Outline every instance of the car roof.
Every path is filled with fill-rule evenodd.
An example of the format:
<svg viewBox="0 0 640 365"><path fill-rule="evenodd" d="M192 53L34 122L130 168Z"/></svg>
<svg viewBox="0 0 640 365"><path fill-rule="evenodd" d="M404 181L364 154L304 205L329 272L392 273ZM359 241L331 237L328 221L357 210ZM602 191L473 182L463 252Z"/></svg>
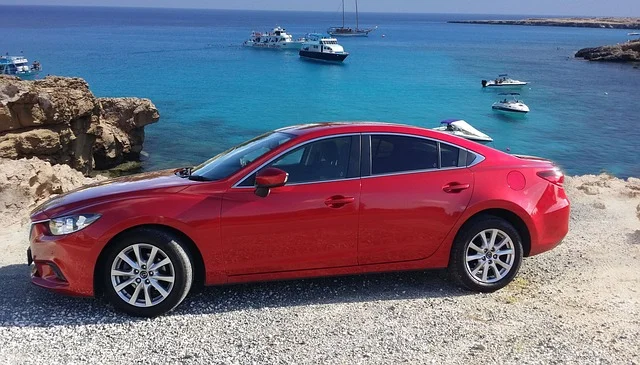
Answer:
<svg viewBox="0 0 640 365"><path fill-rule="evenodd" d="M339 134L360 133L395 133L413 135L436 139L453 144L475 151L482 153L485 149L492 149L486 146L449 134L421 127L408 125L382 122L364 121L357 121L351 122L341 121L339 122L331 122L313 123L296 125L278 129L277 131L293 134L304 139L310 139Z"/></svg>

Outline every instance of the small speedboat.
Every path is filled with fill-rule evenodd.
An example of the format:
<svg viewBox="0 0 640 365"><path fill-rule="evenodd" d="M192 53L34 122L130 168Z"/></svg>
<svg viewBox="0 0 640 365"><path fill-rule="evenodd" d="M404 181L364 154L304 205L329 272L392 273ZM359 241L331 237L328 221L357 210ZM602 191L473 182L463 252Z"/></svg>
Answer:
<svg viewBox="0 0 640 365"><path fill-rule="evenodd" d="M627 36L636 36L640 35L640 33L638 32L632 32L627 34L629 35Z"/></svg>
<svg viewBox="0 0 640 365"><path fill-rule="evenodd" d="M477 142L482 143L488 143L494 141L491 137L481 132L472 126L464 120L453 119L449 119L440 122L441 126L433 129L439 131L454 135L460 137Z"/></svg>
<svg viewBox="0 0 640 365"><path fill-rule="evenodd" d="M505 97L503 100L496 102L492 105L492 109L499 111L506 112L524 114L528 113L530 110L528 106L522 101L516 98L521 94L517 93L502 93L498 95L512 96L509 98Z"/></svg>
<svg viewBox="0 0 640 365"><path fill-rule="evenodd" d="M497 79L491 80L482 80L482 86L488 88L520 88L529 84L527 82L516 80L509 78L507 74L500 74Z"/></svg>
<svg viewBox="0 0 640 365"><path fill-rule="evenodd" d="M337 39L328 37L321 34L316 33L307 35L307 39L303 44L299 52L300 57L313 60L329 62L341 63L348 57L349 53L345 52L343 47L337 42Z"/></svg>

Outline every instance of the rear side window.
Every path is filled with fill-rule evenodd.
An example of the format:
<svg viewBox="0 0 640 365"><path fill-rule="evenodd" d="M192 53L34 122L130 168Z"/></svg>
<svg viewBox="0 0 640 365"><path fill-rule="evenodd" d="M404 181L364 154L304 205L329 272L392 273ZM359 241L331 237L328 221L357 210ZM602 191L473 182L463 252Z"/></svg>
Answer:
<svg viewBox="0 0 640 365"><path fill-rule="evenodd" d="M438 169L438 150L436 142L424 139L407 136L389 135L373 135L371 138L371 171L373 175L434 169Z"/></svg>
<svg viewBox="0 0 640 365"><path fill-rule="evenodd" d="M458 167L459 161L460 149L440 142L441 163L441 167L444 168L454 167Z"/></svg>

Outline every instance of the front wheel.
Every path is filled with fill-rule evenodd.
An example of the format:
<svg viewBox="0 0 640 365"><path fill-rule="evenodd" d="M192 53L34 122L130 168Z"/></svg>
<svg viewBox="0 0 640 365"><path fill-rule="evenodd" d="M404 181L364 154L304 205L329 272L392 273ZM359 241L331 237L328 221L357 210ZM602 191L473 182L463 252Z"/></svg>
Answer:
<svg viewBox="0 0 640 365"><path fill-rule="evenodd" d="M464 227L454 242L449 267L452 278L463 286L471 290L483 292L491 292L501 289L510 283L516 275L521 265L523 253L521 238L516 229L508 222L502 218L491 216L485 216L475 219Z"/></svg>
<svg viewBox="0 0 640 365"><path fill-rule="evenodd" d="M193 267L188 254L178 237L164 231L152 229L140 229L125 233L120 237L108 248L101 272L105 296L116 308L134 316L153 317L169 312L179 305L185 298L191 287L193 279Z"/></svg>

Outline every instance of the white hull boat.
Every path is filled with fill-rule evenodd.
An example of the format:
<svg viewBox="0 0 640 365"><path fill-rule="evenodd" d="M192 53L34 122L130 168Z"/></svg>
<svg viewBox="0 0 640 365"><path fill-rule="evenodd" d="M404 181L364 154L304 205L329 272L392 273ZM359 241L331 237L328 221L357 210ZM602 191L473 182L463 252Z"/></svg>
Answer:
<svg viewBox="0 0 640 365"><path fill-rule="evenodd" d="M516 80L509 78L507 74L500 74L497 79L491 80L482 80L482 86L485 88L498 88L502 89L511 88L521 88L529 84L528 82Z"/></svg>
<svg viewBox="0 0 640 365"><path fill-rule="evenodd" d="M492 109L503 112L522 114L526 114L530 111L529 107L522 101L517 99L516 96L521 95L517 93L509 93L507 94L499 94L502 95L508 95L513 97L510 99L506 98L500 101L496 102L492 105Z"/></svg>
<svg viewBox="0 0 640 365"><path fill-rule="evenodd" d="M450 134L470 140L481 143L488 143L494 141L491 137L481 132L472 126L464 120L450 119L441 122L441 126L433 129L439 131Z"/></svg>
<svg viewBox="0 0 640 365"><path fill-rule="evenodd" d="M256 31L252 32L250 38L243 43L243 46L248 47L262 49L299 50L306 39L302 38L294 40L292 36L287 33L285 29L278 26L270 32L261 33Z"/></svg>

